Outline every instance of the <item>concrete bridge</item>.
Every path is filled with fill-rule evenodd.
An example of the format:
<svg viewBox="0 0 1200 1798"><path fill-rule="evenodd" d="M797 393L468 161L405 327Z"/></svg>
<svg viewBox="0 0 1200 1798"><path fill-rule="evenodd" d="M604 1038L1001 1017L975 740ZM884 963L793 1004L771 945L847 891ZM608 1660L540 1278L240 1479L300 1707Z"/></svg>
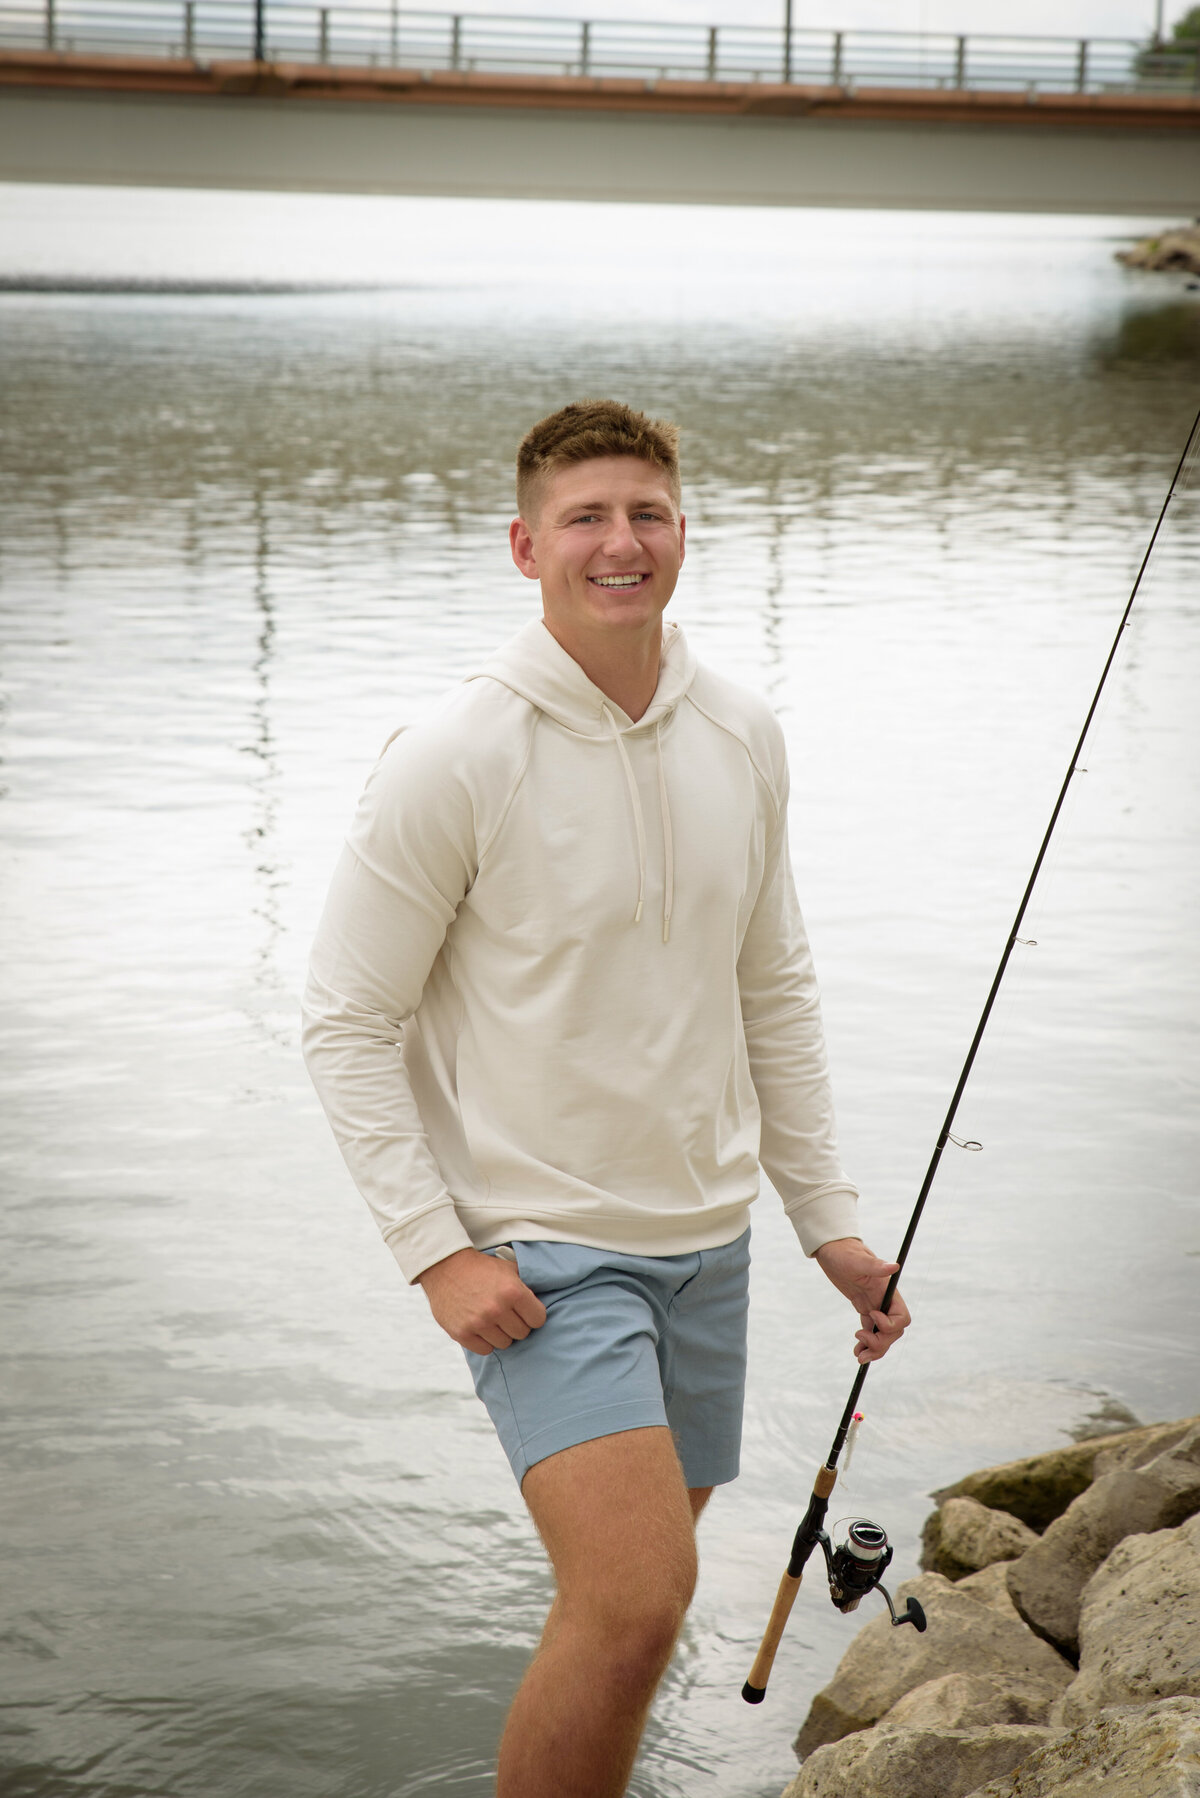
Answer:
<svg viewBox="0 0 1200 1798"><path fill-rule="evenodd" d="M608 200L1074 212L1175 217L1200 211L1200 55L1106 40L919 38L897 34L780 33L698 29L682 44L683 27L610 27L546 20L560 38L504 40L503 21L489 20L477 54L464 16L287 6L218 14L219 33L193 0L122 14L88 12L89 0L75 0L75 24L60 0L0 12L0 180Z"/></svg>

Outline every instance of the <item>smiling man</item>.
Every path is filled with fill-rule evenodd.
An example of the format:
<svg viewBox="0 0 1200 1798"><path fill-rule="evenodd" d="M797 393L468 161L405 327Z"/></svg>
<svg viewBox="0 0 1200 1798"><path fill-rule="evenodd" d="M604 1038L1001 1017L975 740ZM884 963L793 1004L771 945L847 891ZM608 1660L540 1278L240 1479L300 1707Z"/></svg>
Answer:
<svg viewBox="0 0 1200 1798"><path fill-rule="evenodd" d="M697 663L677 626L662 624L685 555L675 428L607 400L569 406L536 425L520 446L511 551L521 573L540 584L543 613L466 682L435 720L396 736L370 777L319 928L306 1000L305 1056L350 1168L405 1276L423 1288L437 1323L462 1347L553 1565L558 1593L500 1743L497 1798L616 1798L625 1790L649 1705L688 1610L696 1573L695 1523L714 1487L737 1476L745 1364L749 1215L765 1167L805 1250L858 1311L857 1359L878 1359L910 1321L898 1293L889 1317L876 1309L893 1268L858 1239L855 1192L838 1160L815 980L786 847L787 773L781 729L764 702Z"/></svg>

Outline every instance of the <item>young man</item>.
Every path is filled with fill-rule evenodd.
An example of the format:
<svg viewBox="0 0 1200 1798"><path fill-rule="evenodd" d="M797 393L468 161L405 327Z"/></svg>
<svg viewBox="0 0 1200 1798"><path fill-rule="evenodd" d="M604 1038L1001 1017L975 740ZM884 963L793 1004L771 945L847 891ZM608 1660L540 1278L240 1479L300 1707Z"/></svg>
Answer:
<svg viewBox="0 0 1200 1798"><path fill-rule="evenodd" d="M500 650L435 719L396 736L370 778L319 929L306 1002L305 1056L348 1163L407 1279L421 1284L438 1324L463 1347L553 1564L558 1594L501 1741L497 1798L615 1798L625 1790L647 1711L690 1602L696 1571L695 1522L715 1485L736 1477L744 1378L748 1213L764 1165L807 1252L859 1312L858 1360L882 1356L910 1321L898 1294L889 1317L877 1310L891 1271L857 1237L854 1190L838 1163L816 988L786 849L787 774L781 729L764 702L697 664L677 627L661 623L685 556L675 428L611 402L583 402L541 421L520 445L512 556L522 574L540 583L544 615Z"/></svg>

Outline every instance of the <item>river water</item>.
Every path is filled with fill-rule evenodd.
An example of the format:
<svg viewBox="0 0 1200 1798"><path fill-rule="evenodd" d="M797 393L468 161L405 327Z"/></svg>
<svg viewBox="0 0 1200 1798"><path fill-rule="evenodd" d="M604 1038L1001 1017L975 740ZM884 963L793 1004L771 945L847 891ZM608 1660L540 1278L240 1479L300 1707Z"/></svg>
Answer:
<svg viewBox="0 0 1200 1798"><path fill-rule="evenodd" d="M1121 608L1200 396L1200 295L1113 262L1128 222L0 190L0 311L5 1025L3 1280L6 1490L1 1787L7 1798L485 1798L495 1734L548 1599L545 1565L463 1365L396 1274L342 1168L297 1058L296 989L340 833L380 743L531 615L534 595L506 560L513 447L529 422L572 396L612 392L683 426L690 552L674 609L703 656L770 695L790 739L797 874L821 973L846 1163L862 1185L869 1240L894 1250ZM882 1520L909 1575L930 1489L971 1468L1110 1423L1196 1411L1197 1121L1200 502L1192 485L1169 515L1044 882L959 1123L985 1150L946 1160L905 1283L919 1322L866 1388L867 1419L841 1508ZM702 1587L631 1788L639 1798L773 1798L795 1769L789 1740L854 1629L806 1586L763 1708L738 1698L798 1515L852 1378L851 1317L797 1250L769 1192L758 1207L745 1471L704 1519Z"/></svg>

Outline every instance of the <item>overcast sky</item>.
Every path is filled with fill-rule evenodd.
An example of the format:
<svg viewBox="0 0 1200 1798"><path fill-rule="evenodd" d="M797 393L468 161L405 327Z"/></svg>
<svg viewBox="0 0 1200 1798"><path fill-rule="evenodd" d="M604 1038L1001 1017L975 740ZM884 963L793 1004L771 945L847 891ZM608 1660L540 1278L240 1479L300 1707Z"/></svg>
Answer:
<svg viewBox="0 0 1200 1798"><path fill-rule="evenodd" d="M984 32L1136 37L1149 35L1155 21L1155 0L793 0L794 25L821 29L854 28L913 31ZM642 0L517 0L464 0L462 11L480 13L516 13L586 18L657 19L703 24L737 23L771 25L782 22L784 0ZM1188 9L1188 0L1165 0L1164 14L1167 25ZM453 10L445 0L439 0L443 10Z"/></svg>

